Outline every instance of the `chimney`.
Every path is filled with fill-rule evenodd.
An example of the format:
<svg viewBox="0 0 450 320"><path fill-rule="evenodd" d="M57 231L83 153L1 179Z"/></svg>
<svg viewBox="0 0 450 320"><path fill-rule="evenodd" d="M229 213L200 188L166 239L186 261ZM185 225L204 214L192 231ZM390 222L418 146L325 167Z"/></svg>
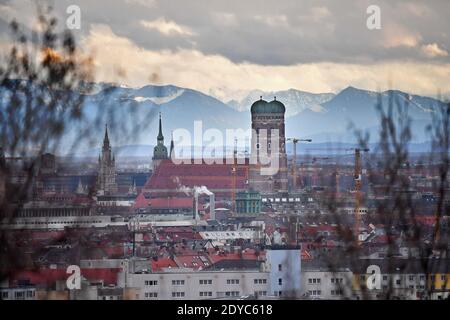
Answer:
<svg viewBox="0 0 450 320"><path fill-rule="evenodd" d="M199 194L197 189L194 189L194 207L193 218L197 221L199 220L198 207L198 198Z"/></svg>
<svg viewBox="0 0 450 320"><path fill-rule="evenodd" d="M215 196L213 192L210 196L210 219L212 220L216 220L215 211Z"/></svg>

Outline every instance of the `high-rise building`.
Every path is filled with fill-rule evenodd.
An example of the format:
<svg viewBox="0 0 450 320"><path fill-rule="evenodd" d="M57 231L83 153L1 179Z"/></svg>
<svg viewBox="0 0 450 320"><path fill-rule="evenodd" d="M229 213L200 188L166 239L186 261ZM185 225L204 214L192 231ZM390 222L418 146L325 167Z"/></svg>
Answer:
<svg viewBox="0 0 450 320"><path fill-rule="evenodd" d="M252 127L251 157L250 176L250 189L263 193L287 192L288 188L287 165L287 159L285 147L285 121L284 117L285 111L285 105L275 99L269 103L261 98L251 105Z"/></svg>
<svg viewBox="0 0 450 320"><path fill-rule="evenodd" d="M105 134L103 143L102 152L98 160L99 165L99 169L97 181L97 190L98 194L105 195L109 195L117 193L118 190L116 181L115 160L114 154L112 152L109 140L108 134L108 130L107 125L105 129Z"/></svg>

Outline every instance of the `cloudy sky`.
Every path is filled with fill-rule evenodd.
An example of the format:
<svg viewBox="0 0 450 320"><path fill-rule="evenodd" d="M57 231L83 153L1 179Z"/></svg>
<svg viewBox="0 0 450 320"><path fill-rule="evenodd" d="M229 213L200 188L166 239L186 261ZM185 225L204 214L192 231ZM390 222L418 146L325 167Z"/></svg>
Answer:
<svg viewBox="0 0 450 320"><path fill-rule="evenodd" d="M63 26L67 18L66 8L74 3L81 8L81 29L74 31L83 49L94 56L96 63L96 74L99 81L118 82L134 86L149 84L171 84L196 89L226 100L237 97L243 92L254 89L272 91L292 88L314 92L336 92L350 85L364 89L383 90L391 87L414 93L431 95L450 92L450 18L450 0L419 1L361 0L264 0L111 0L97 1L60 0L52 2ZM7 44L7 22L14 18L31 27L35 20L35 2L31 0L0 0L0 12L1 46ZM381 10L381 30L369 30L365 24L369 15L366 11L369 5L378 5Z"/></svg>

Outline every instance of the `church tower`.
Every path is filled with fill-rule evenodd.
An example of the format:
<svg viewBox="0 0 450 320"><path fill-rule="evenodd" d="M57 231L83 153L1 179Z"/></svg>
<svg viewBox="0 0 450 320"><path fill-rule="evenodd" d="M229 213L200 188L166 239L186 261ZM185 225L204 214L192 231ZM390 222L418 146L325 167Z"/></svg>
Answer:
<svg viewBox="0 0 450 320"><path fill-rule="evenodd" d="M258 101L254 102L251 107L252 126L251 159L249 183L252 190L258 191L263 194L284 192L288 192L287 161L287 157L285 147L285 105L275 99L269 103L261 98ZM274 168L275 164L277 170L271 175L261 169ZM271 159L270 164L260 159L267 155ZM271 144L275 142L275 146Z"/></svg>
<svg viewBox="0 0 450 320"><path fill-rule="evenodd" d="M102 152L98 159L99 165L99 169L97 183L97 190L98 194L107 195L115 194L118 190L116 182L115 159L114 155L112 152L109 140L108 133L108 129L106 124L104 140L103 143Z"/></svg>
<svg viewBox="0 0 450 320"><path fill-rule="evenodd" d="M168 153L167 149L164 144L164 137L162 133L162 124L161 113L159 116L159 132L157 138L157 144L154 148L153 156L152 159L153 165L153 169L157 169L156 168L162 160L168 159Z"/></svg>
<svg viewBox="0 0 450 320"><path fill-rule="evenodd" d="M175 148L174 144L173 135L173 130L171 133L171 141L170 148L169 157L170 159L174 159L175 155L174 152L175 152L174 148Z"/></svg>

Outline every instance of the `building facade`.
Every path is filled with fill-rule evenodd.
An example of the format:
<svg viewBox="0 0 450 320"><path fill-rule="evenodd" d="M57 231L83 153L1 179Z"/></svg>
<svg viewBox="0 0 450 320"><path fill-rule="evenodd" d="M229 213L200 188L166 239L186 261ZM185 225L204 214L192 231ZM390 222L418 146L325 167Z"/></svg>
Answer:
<svg viewBox="0 0 450 320"><path fill-rule="evenodd" d="M298 299L301 295L301 256L300 247L293 247L291 248L283 246L273 246L266 250L266 259L265 270L269 272L269 283L268 288L270 296L283 297L293 299Z"/></svg>
<svg viewBox="0 0 450 320"><path fill-rule="evenodd" d="M153 168L156 169L163 159L164 160L168 159L168 152L166 147L164 144L164 137L162 133L162 124L161 113L159 116L159 132L157 138L157 144L154 148L152 160Z"/></svg>
<svg viewBox="0 0 450 320"><path fill-rule="evenodd" d="M261 210L261 196L259 192L251 191L246 191L242 192L238 192L236 195L236 214L259 214Z"/></svg>
<svg viewBox="0 0 450 320"><path fill-rule="evenodd" d="M115 159L114 155L112 152L109 140L107 125L105 129L105 134L103 143L102 152L98 159L99 169L97 180L97 193L101 195L109 195L117 193L118 190L116 182Z"/></svg>
<svg viewBox="0 0 450 320"><path fill-rule="evenodd" d="M130 288L139 289L139 300L164 300L181 299L196 300L225 298L229 299L252 295L256 295L262 297L268 295L269 272L263 272L259 270L240 270L194 271L190 269L177 268L173 270L167 269L163 272L142 274L134 273L127 274L125 287Z"/></svg>
<svg viewBox="0 0 450 320"><path fill-rule="evenodd" d="M252 126L251 157L250 178L250 189L263 193L288 192L287 157L285 147L285 121L284 117L285 111L285 105L275 99L270 102L264 101L261 96L261 99L253 103L251 107Z"/></svg>

